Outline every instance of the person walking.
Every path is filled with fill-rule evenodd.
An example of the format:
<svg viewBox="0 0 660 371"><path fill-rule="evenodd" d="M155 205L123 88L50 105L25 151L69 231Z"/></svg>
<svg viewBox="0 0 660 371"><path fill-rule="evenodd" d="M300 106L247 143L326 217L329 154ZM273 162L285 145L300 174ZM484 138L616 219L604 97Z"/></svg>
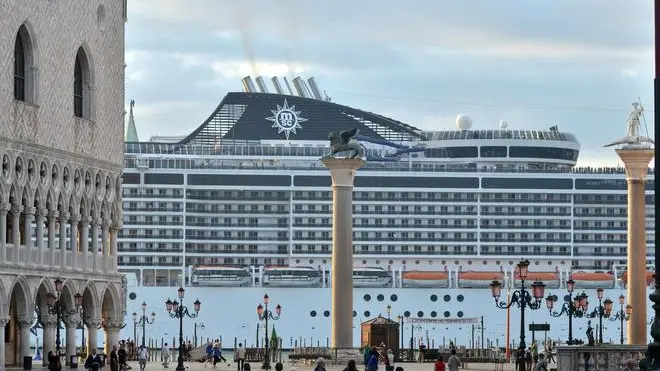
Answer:
<svg viewBox="0 0 660 371"><path fill-rule="evenodd" d="M235 353L234 357L236 361L237 365L237 370L240 371L245 371L244 367L245 363L246 354L246 350L243 346L241 342L240 344L239 342L238 347L235 351Z"/></svg>
<svg viewBox="0 0 660 371"><path fill-rule="evenodd" d="M204 367L206 368L210 363L212 366L213 360L213 343L209 340L207 343L206 350L205 348L206 356Z"/></svg>
<svg viewBox="0 0 660 371"><path fill-rule="evenodd" d="M459 367L461 363L460 359L456 354L456 349L452 347L451 352L451 353L447 361L447 365L448 371L458 371Z"/></svg>
<svg viewBox="0 0 660 371"><path fill-rule="evenodd" d="M110 370L113 371L119 371L119 362L118 349L117 345L114 345L111 351L110 356Z"/></svg>
<svg viewBox="0 0 660 371"><path fill-rule="evenodd" d="M138 360L140 368L141 371L144 371L147 362L148 356L148 351L146 347L140 346L139 350L138 351Z"/></svg>
<svg viewBox="0 0 660 371"><path fill-rule="evenodd" d="M168 343L164 343L164 344L161 350L162 365L164 368L168 368L169 364L170 352L168 345Z"/></svg>

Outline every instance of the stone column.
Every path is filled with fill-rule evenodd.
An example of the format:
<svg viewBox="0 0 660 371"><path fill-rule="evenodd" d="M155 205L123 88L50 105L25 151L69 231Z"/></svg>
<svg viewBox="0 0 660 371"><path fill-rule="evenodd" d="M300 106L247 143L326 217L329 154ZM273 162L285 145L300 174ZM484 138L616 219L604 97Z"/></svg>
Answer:
<svg viewBox="0 0 660 371"><path fill-rule="evenodd" d="M61 212L59 216L59 246L60 266L63 268L67 266L66 255L66 238L67 240L66 231L66 227L70 214L67 212Z"/></svg>
<svg viewBox="0 0 660 371"><path fill-rule="evenodd" d="M43 327L43 350L42 348L43 365L46 366L48 365L47 355L49 351L55 351L56 346L55 342L56 336L56 329L57 319L56 315L48 314L42 314L44 313L48 313L48 306L41 306L41 319Z"/></svg>
<svg viewBox="0 0 660 371"><path fill-rule="evenodd" d="M49 261L49 265L55 265L56 236L55 231L56 233L56 225L57 219L59 215L58 215L57 211L49 211L47 217L48 227L47 225L48 231L48 239Z"/></svg>
<svg viewBox="0 0 660 371"><path fill-rule="evenodd" d="M119 341L119 333L123 324L122 322L117 320L107 319L105 322L104 330L105 332L105 343L104 350L105 354L109 354L112 349L113 345L118 345Z"/></svg>
<svg viewBox="0 0 660 371"><path fill-rule="evenodd" d="M71 250L71 267L75 269L80 269L79 255L78 244L79 246L78 233L78 228L80 220L80 216L77 214L73 214L70 218L70 236L69 238Z"/></svg>
<svg viewBox="0 0 660 371"><path fill-rule="evenodd" d="M66 360L68 364L70 356L76 354L76 348L77 344L76 339L76 334L77 326L80 321L80 314L73 314L65 318L66 336Z"/></svg>
<svg viewBox="0 0 660 371"><path fill-rule="evenodd" d="M44 226L45 218L47 214L47 210L43 209L38 209L36 215L36 245L38 249L38 260L37 262L39 266L43 266L44 260L43 256L45 252L44 249Z"/></svg>
<svg viewBox="0 0 660 371"><path fill-rule="evenodd" d="M24 237L25 255L25 262L26 266L30 264L31 260L31 250L33 245L32 240L32 223L34 219L36 210L34 207L26 207L24 210Z"/></svg>
<svg viewBox="0 0 660 371"><path fill-rule="evenodd" d="M88 262L89 260L89 228L90 218L86 216L81 219L80 223L82 223L81 226L80 243L82 251L82 257L81 255L82 263L78 265L85 270L89 270Z"/></svg>
<svg viewBox="0 0 660 371"><path fill-rule="evenodd" d="M0 207L0 261L2 262L6 261L6 251L7 231L6 226L7 228L7 214L9 210L9 206L6 204L2 204ZM4 353L2 353L3 358L4 360ZM3 342L0 346L3 346ZM5 363L0 363L1 365Z"/></svg>
<svg viewBox="0 0 660 371"><path fill-rule="evenodd" d="M107 264L109 253L109 249L110 241L109 236L110 220L103 220L101 225L102 229L102 238L101 242L102 256L101 260L102 264L102 270L107 272Z"/></svg>
<svg viewBox="0 0 660 371"><path fill-rule="evenodd" d="M98 349L98 329L101 323L101 318L88 318L84 321L86 322L87 332L88 333L86 346L88 350L88 353L92 349Z"/></svg>
<svg viewBox="0 0 660 371"><path fill-rule="evenodd" d="M15 247L14 250L14 257L13 257L15 264L18 259L18 247L20 244L20 217L22 210L22 206L18 205L14 205L11 210L12 216L12 243Z"/></svg>
<svg viewBox="0 0 660 371"><path fill-rule="evenodd" d="M6 362L5 361L5 326L9 323L9 319L5 317L1 317L3 318L0 318L0 365L4 366ZM4 226L1 228L5 228Z"/></svg>
<svg viewBox="0 0 660 371"><path fill-rule="evenodd" d="M332 265L331 271L332 289L332 299L331 320L332 324L331 337L331 348L342 349L353 348L353 245L352 228L353 224L352 207L352 197L354 177L357 170L365 164L365 160L357 159L322 158L322 162L330 170L332 181L333 198Z"/></svg>
<svg viewBox="0 0 660 371"><path fill-rule="evenodd" d="M20 345L20 355L19 362L22 364L23 357L28 356L32 357L32 352L30 346L30 329L34 318L30 315L28 316L19 316L17 319L17 323L19 327L19 331L20 337L19 341Z"/></svg>
<svg viewBox="0 0 660 371"><path fill-rule="evenodd" d="M91 250L93 258L92 263L92 267L93 271L98 271L98 264L99 256L98 252L99 248L99 233L98 235L99 229L100 219L92 218L91 235L92 235L91 240Z"/></svg>
<svg viewBox="0 0 660 371"><path fill-rule="evenodd" d="M628 345L647 345L647 321L646 280L646 230L645 187L649 163L654 158L654 151L650 149L624 147L615 151L624 163L628 188L628 210L627 223L628 227L627 256L627 276L628 285L627 290L628 302L633 308L633 314L627 323Z"/></svg>
<svg viewBox="0 0 660 371"><path fill-rule="evenodd" d="M113 224L112 228L110 230L110 247L108 256L110 264L109 267L111 270L115 270L117 263L117 258L118 242L117 238L118 236L118 232L120 228L117 224Z"/></svg>

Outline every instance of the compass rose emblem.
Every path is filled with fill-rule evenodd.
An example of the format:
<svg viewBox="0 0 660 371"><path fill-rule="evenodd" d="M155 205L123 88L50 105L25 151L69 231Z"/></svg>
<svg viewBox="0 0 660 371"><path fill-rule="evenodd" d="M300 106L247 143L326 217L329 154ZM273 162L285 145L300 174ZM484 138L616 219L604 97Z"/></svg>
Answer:
<svg viewBox="0 0 660 371"><path fill-rule="evenodd" d="M289 106L287 101L285 98L283 106L277 105L277 110L271 110L273 116L265 118L273 123L272 128L278 128L278 134L283 133L288 141L290 133L297 134L296 129L302 129L300 123L307 121L307 119L300 117L301 111L296 111L295 105Z"/></svg>

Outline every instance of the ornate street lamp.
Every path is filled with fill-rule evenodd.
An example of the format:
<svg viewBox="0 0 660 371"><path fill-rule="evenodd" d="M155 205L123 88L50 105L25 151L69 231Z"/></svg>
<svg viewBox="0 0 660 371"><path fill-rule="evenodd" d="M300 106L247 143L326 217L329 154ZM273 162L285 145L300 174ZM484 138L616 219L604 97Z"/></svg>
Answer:
<svg viewBox="0 0 660 371"><path fill-rule="evenodd" d="M187 369L184 365L184 349L183 326L183 317L196 318L201 307L201 303L198 298L193 304L194 306L194 312L190 312L188 308L182 304L185 292L185 288L181 287L177 291L180 302L176 300L172 301L169 298L165 303L167 311L171 318L175 318L179 319L179 348L178 361L176 371L184 371Z"/></svg>
<svg viewBox="0 0 660 371"><path fill-rule="evenodd" d="M386 351L386 355L390 348L390 324L391 306L388 304L387 308L386 306L387 319L388 323L387 328L386 343L387 347Z"/></svg>
<svg viewBox="0 0 660 371"><path fill-rule="evenodd" d="M509 303L499 301L502 285L499 281L493 281L490 285L492 295L498 308L505 309L509 308L515 303L520 309L520 343L519 348L523 349L526 347L525 340L525 308L528 307L533 310L538 310L541 306L541 300L544 295L545 284L541 282L534 282L532 285L532 295L525 289L525 280L528 274L528 268L530 264L529 260L525 260L518 263L517 266L521 282L521 286L520 290L515 290Z"/></svg>
<svg viewBox="0 0 660 371"><path fill-rule="evenodd" d="M281 314L282 308L279 303L275 308L275 314L273 314L271 310L268 309L269 301L269 297L266 293L263 298L263 305L258 303L257 310L258 319L265 322L265 338L264 345L265 349L264 356L264 361L261 368L266 370L270 369L269 350L268 323L269 320L279 320Z"/></svg>
<svg viewBox="0 0 660 371"><path fill-rule="evenodd" d="M620 320L620 343L624 345L624 321L628 321L631 317L633 309L631 305L626 305L624 310L625 299L624 295L619 295L618 301L620 306L620 310L616 312L612 315L613 300L607 299L605 300L604 313L605 317L612 321Z"/></svg>
<svg viewBox="0 0 660 371"><path fill-rule="evenodd" d="M546 299L546 305L549 311L549 314L554 317L559 317L563 315L567 315L569 320L569 332L568 336L569 338L567 344L571 346L574 342L573 337L573 317L582 317L588 308L588 296L584 292L574 297L572 297L575 285L575 281L571 279L567 282L567 289L569 293L568 295L564 296L564 301L559 311L553 311L554 306L558 301L558 297L555 295L549 295Z"/></svg>
<svg viewBox="0 0 660 371"><path fill-rule="evenodd" d="M61 300L61 294L63 290L63 281L59 278L55 280L55 287L56 293L47 293L47 302L49 314L57 316L56 321L56 352L58 356L60 356L61 350L61 345L60 324L63 319L79 312L82 306L83 296L77 292L74 296L74 308L66 310L64 303Z"/></svg>
<svg viewBox="0 0 660 371"><path fill-rule="evenodd" d="M602 324L603 317L608 317L605 313L605 308L603 305L603 297L604 291L601 287L597 289L598 306L590 313L586 313L584 317L590 318L594 318L598 317L599 321L599 327L598 329L599 333L599 337L598 341L601 345L603 343L603 339L602 335L603 329L603 322ZM606 299L605 304L607 304L608 299ZM610 301L610 307L611 305L611 299Z"/></svg>
<svg viewBox="0 0 660 371"><path fill-rule="evenodd" d="M153 311L150 316L151 317L147 316L146 311L147 305L144 301L141 306L142 312L141 316L134 312L133 311L132 316L134 323L134 338L135 338L137 326L142 328L142 335L141 346L145 348L146 326L154 323L156 315Z"/></svg>

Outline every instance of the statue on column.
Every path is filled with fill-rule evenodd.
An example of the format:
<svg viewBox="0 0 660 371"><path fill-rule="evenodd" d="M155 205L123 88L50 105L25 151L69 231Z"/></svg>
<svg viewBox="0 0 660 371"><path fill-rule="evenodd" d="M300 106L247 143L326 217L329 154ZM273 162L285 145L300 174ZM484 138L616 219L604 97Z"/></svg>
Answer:
<svg viewBox="0 0 660 371"><path fill-rule="evenodd" d="M365 151L361 144L353 138L359 133L358 129L353 129L351 130L343 130L338 134L335 132L330 132L328 136L330 141L331 153L323 158L333 158L337 153L349 151L347 158L351 159L359 157L364 157Z"/></svg>

